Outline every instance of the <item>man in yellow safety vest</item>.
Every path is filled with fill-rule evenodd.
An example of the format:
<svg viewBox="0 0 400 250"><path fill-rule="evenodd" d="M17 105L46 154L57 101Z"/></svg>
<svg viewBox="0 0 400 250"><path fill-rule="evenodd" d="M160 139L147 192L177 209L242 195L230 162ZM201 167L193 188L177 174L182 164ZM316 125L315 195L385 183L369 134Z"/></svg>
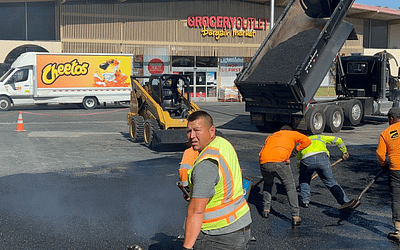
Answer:
<svg viewBox="0 0 400 250"><path fill-rule="evenodd" d="M317 172L322 181L340 205L342 205L350 201L341 186L335 181L332 173L331 164L329 160L329 156L330 154L327 148L326 144L334 144L339 148L342 153L342 157L345 161L349 156L346 145L340 137L320 135L309 136L312 143L307 147L299 152L297 156L298 166L300 169L299 177L300 195L300 206L308 208L310 200L310 183L313 173Z"/></svg>
<svg viewBox="0 0 400 250"><path fill-rule="evenodd" d="M206 111L197 111L188 116L187 133L188 139L192 146L199 154L193 166L188 172L188 179L190 190L190 202L188 206L187 215L185 226L185 237L183 249L217 249L246 249L248 243L250 238L250 231L251 217L249 207L243 195L242 178L241 171L237 155L232 145L225 139L215 135L216 128L214 127L212 118Z"/></svg>

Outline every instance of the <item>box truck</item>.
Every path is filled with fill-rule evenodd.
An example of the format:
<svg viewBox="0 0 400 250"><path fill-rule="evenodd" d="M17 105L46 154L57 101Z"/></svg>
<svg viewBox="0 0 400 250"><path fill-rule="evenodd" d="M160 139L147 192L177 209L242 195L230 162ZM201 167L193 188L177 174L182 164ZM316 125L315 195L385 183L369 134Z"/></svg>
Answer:
<svg viewBox="0 0 400 250"><path fill-rule="evenodd" d="M20 55L11 66L10 70L5 73L0 79L0 110L5 111L16 105L43 104L49 104L53 103L62 104L76 103L81 105L87 109L93 109L100 104L129 102L130 98L131 84L131 78L133 63L133 55L127 54L96 54L82 53L78 54L62 53L46 53L28 52Z"/></svg>
<svg viewBox="0 0 400 250"><path fill-rule="evenodd" d="M340 131L345 120L352 126L358 125L365 115L384 114L393 105L393 101L399 105L400 95L398 88L398 75L391 75L389 60L394 57L384 51L373 56L354 55L347 57L340 57L338 53L347 39L357 39L353 25L343 20L354 0L317 0L313 1L291 0L275 25L263 42L247 66L240 72L235 80L236 85L246 103L246 111L250 112L251 123L262 131L274 131L286 123L296 129L306 130L311 134L319 134L326 130L332 132ZM335 62L337 71L336 84L337 99L315 101L314 97L333 62Z"/></svg>

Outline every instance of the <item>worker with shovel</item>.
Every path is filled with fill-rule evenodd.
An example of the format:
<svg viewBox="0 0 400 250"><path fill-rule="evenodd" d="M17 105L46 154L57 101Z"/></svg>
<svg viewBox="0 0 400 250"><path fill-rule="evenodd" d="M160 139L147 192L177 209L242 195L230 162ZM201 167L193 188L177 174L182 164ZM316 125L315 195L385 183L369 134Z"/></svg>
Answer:
<svg viewBox="0 0 400 250"><path fill-rule="evenodd" d="M389 233L388 238L397 242L400 242L400 108L394 107L389 110L388 115L389 127L380 134L378 146L376 152L379 163L380 162L383 172L387 172L389 169L389 185L392 198L392 218L394 225L395 229L395 233ZM386 155L388 155L388 162L386 159Z"/></svg>
<svg viewBox="0 0 400 250"><path fill-rule="evenodd" d="M322 181L332 194L340 205L346 204L349 200L341 186L334 180L331 167L331 164L329 160L329 153L326 144L334 144L339 148L342 153L342 159L346 160L349 156L346 146L342 139L340 137L320 135L309 136L312 142L310 146L300 151L297 156L298 166L300 169L299 179L300 193L300 206L308 208L310 200L310 183L313 173L316 172L320 177Z"/></svg>
<svg viewBox="0 0 400 250"><path fill-rule="evenodd" d="M271 193L275 177L279 179L285 187L291 211L292 219L292 226L299 226L301 223L301 219L299 213L298 197L292 172L289 158L296 155L298 151L303 149L311 144L311 140L306 136L296 131L292 131L290 126L285 125L278 131L268 137L267 138L263 147L259 154L259 163L264 182L263 193L263 205L264 209L262 215L265 219L269 217L271 206ZM297 142L300 144L296 146Z"/></svg>

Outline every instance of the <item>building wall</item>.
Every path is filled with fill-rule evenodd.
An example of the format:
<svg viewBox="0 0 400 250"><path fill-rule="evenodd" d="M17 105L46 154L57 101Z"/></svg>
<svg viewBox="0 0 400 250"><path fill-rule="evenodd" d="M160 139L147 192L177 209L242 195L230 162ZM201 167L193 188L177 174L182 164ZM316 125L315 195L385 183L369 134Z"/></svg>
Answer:
<svg viewBox="0 0 400 250"><path fill-rule="evenodd" d="M400 49L400 24L394 24L389 26L389 48L392 49Z"/></svg>
<svg viewBox="0 0 400 250"><path fill-rule="evenodd" d="M345 55L349 55L352 53L362 53L363 51L363 19L347 18L345 18L345 21L349 22L354 25L354 28L357 35L358 40L347 40L341 50L340 53Z"/></svg>
<svg viewBox="0 0 400 250"><path fill-rule="evenodd" d="M171 55L220 56L234 56L251 57L255 52L268 33L270 29L258 30L253 38L236 36L222 37L218 40L210 36L202 37L201 28L190 28L187 24L187 16L192 15L211 16L217 13L222 16L237 17L269 18L269 5L227 0L219 1L180 1L127 3L115 4L89 4L83 5L63 4L61 8L61 37L64 52L99 52L144 54L145 47L166 48ZM275 11L279 13L284 9L279 8ZM225 31L232 31L230 28ZM266 26L269 27L269 21Z"/></svg>
<svg viewBox="0 0 400 250"><path fill-rule="evenodd" d="M0 62L4 62L4 61L9 53L16 48L27 45L36 45L41 47L49 51L50 52L62 52L62 46L61 42L55 42L35 41L18 41L0 40L1 45L0 48Z"/></svg>

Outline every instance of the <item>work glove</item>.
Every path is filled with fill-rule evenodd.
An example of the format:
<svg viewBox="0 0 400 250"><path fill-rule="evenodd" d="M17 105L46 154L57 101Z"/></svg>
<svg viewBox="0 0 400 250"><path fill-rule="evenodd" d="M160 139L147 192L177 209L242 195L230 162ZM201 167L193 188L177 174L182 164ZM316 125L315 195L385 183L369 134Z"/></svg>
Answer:
<svg viewBox="0 0 400 250"><path fill-rule="evenodd" d="M293 157L297 156L298 152L298 151L295 146L294 149L293 149L291 154L290 157L290 158Z"/></svg>
<svg viewBox="0 0 400 250"><path fill-rule="evenodd" d="M347 160L349 157L349 153L347 152L345 153L343 153L342 158L343 160Z"/></svg>
<svg viewBox="0 0 400 250"><path fill-rule="evenodd" d="M381 166L382 172L385 173L388 171L389 171L389 163L387 162L385 162L385 165Z"/></svg>

